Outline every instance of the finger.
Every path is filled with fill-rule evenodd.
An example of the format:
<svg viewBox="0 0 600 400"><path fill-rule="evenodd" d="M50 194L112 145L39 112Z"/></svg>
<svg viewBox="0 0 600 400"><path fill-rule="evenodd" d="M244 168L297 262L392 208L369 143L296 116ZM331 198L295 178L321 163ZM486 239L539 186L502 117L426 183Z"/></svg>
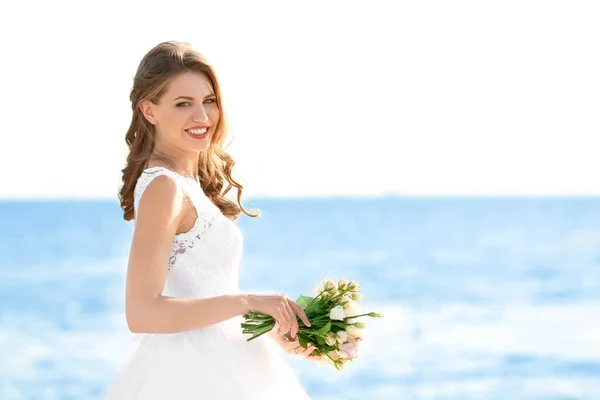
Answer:
<svg viewBox="0 0 600 400"><path fill-rule="evenodd" d="M302 350L301 354L305 356L306 357L310 356L312 353L316 348L313 346L307 346L307 348L306 349L302 348Z"/></svg>
<svg viewBox="0 0 600 400"><path fill-rule="evenodd" d="M284 333L290 332L290 335L294 340L298 329L297 326L297 321L295 317L295 315L293 311L286 302L285 306L284 306L282 311L284 314L285 312L286 320L288 324Z"/></svg>
<svg viewBox="0 0 600 400"><path fill-rule="evenodd" d="M304 348L299 342L295 342L297 343L297 350L298 354L306 356L307 355L311 353L315 348L308 344Z"/></svg>
<svg viewBox="0 0 600 400"><path fill-rule="evenodd" d="M288 324L287 319L288 317L284 314L286 313L282 313L279 318L279 324L280 326L278 330L278 335L280 336L284 336L286 332L290 331L289 330L289 322Z"/></svg>
<svg viewBox="0 0 600 400"><path fill-rule="evenodd" d="M321 355L313 354L307 354L309 355L305 355L305 357L307 360L314 361L319 360L321 357Z"/></svg>
<svg viewBox="0 0 600 400"><path fill-rule="evenodd" d="M293 342L294 341L283 340L281 343L281 347L288 353L292 351L298 347L297 343Z"/></svg>
<svg viewBox="0 0 600 400"><path fill-rule="evenodd" d="M311 325L310 321L309 320L301 306L295 302L289 299L289 303L292 308L298 316L303 322L305 326L310 327Z"/></svg>
<svg viewBox="0 0 600 400"><path fill-rule="evenodd" d="M285 339L281 344L281 345L288 354L302 355L305 348L301 346L298 340L292 340L292 341Z"/></svg>
<svg viewBox="0 0 600 400"><path fill-rule="evenodd" d="M288 299L288 311L290 315L291 319L291 325L290 334L292 338L296 339L299 328L298 321L295 314L294 310L291 306L292 301Z"/></svg>
<svg viewBox="0 0 600 400"><path fill-rule="evenodd" d="M299 304L295 302L290 300L290 305L299 317L307 327L308 327L312 326L304 310Z"/></svg>
<svg viewBox="0 0 600 400"><path fill-rule="evenodd" d="M314 350L309 350L301 348L303 349L299 350L296 350L297 354L302 356L306 358L308 358L312 352Z"/></svg>
<svg viewBox="0 0 600 400"><path fill-rule="evenodd" d="M272 329L273 332L277 332L277 335L280 336L279 334L280 328L279 320L278 322L276 318L274 325Z"/></svg>
<svg viewBox="0 0 600 400"><path fill-rule="evenodd" d="M281 305L278 309L278 314L280 315L276 318L279 322L280 326L279 332L278 330L279 335L283 335L289 331L291 326L291 317L288 312L287 301L283 300Z"/></svg>
<svg viewBox="0 0 600 400"><path fill-rule="evenodd" d="M313 361L319 360L321 357L321 355L317 354L311 354L316 350L317 350L316 346L310 343L308 343L305 357L310 360Z"/></svg>

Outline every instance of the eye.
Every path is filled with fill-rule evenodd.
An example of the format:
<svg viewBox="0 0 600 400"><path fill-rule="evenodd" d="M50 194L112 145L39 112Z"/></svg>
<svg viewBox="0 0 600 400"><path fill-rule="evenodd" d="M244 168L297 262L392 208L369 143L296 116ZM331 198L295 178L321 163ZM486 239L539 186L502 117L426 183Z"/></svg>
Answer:
<svg viewBox="0 0 600 400"><path fill-rule="evenodd" d="M188 104L189 106L189 103L187 102L183 102L179 103L175 106L180 107L184 104Z"/></svg>
<svg viewBox="0 0 600 400"><path fill-rule="evenodd" d="M206 99L205 102L209 102L213 103L217 100L213 98L209 99Z"/></svg>

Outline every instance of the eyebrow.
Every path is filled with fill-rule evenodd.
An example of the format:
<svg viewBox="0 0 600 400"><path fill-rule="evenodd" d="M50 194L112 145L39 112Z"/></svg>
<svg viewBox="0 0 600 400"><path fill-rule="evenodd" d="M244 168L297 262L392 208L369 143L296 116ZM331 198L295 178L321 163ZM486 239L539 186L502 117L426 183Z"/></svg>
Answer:
<svg viewBox="0 0 600 400"><path fill-rule="evenodd" d="M172 101L175 101L179 99L194 100L194 98L189 96L178 96ZM211 97L215 97L217 96L213 93L209 94L210 95L205 96L205 99Z"/></svg>

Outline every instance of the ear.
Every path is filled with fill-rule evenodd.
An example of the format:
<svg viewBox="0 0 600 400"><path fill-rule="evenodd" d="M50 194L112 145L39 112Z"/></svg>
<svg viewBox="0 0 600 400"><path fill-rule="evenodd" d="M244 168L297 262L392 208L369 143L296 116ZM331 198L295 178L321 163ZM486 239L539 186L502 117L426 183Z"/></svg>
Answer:
<svg viewBox="0 0 600 400"><path fill-rule="evenodd" d="M155 125L157 124L157 120L155 114L155 105L150 100L146 100L141 103L140 103L139 107L141 111L144 116L151 124Z"/></svg>

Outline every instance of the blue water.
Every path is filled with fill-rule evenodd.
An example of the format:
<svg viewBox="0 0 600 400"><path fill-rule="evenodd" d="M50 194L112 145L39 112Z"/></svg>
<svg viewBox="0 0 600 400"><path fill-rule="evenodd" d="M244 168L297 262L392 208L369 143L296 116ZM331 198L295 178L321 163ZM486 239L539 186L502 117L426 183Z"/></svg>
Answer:
<svg viewBox="0 0 600 400"><path fill-rule="evenodd" d="M245 251L242 263L241 288L248 292L285 292L291 297L310 292L319 280L326 277L358 280L365 296L361 309L381 311L387 318L369 321L360 358L342 373L292 356L288 359L313 399L398 399L483 400L530 399L600 399L600 199L416 198L251 200L250 207L259 207L264 215L258 219L242 218L239 224L245 234ZM40 202L0 202L0 399L100 399L113 381L119 367L133 349L124 319L124 283L132 224L124 221L116 201L44 201Z"/></svg>

